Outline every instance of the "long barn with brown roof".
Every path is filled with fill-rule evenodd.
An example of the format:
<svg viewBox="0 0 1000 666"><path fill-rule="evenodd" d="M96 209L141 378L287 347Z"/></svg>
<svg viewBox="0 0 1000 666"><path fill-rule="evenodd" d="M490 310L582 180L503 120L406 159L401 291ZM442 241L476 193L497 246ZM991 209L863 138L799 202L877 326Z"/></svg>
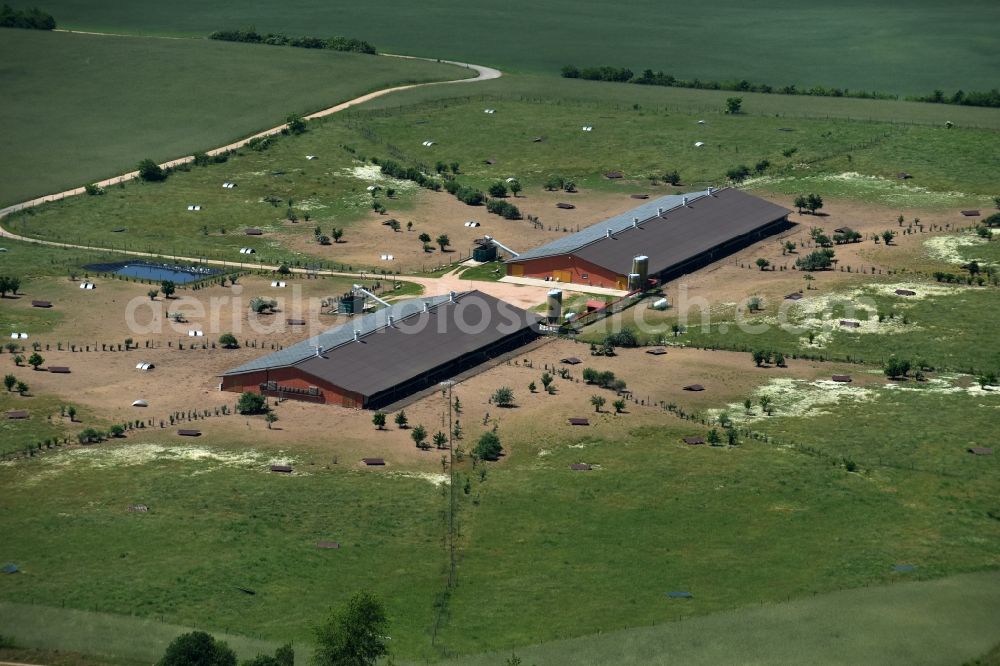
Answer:
<svg viewBox="0 0 1000 666"><path fill-rule="evenodd" d="M236 392L251 391L271 396L357 408L378 409L524 345L537 337L539 316L476 290L442 296L401 301L284 349L246 363L223 374L221 389Z"/></svg>
<svg viewBox="0 0 1000 666"><path fill-rule="evenodd" d="M661 197L565 237L533 249L506 261L508 276L529 277L627 290L635 258L645 258L645 277L666 280L690 272L730 254L789 226L787 209L736 189L728 188Z"/></svg>

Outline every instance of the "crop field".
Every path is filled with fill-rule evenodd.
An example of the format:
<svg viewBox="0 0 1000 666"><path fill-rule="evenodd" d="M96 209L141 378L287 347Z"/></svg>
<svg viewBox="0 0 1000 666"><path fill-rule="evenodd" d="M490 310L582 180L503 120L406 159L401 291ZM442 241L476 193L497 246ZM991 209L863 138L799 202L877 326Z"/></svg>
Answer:
<svg viewBox="0 0 1000 666"><path fill-rule="evenodd" d="M437 63L280 47L267 48L212 41L100 36L7 29L0 29L0 85L11 102L0 107L0 124L4 129L0 152L8 157L0 165L0 206L132 171L140 160L148 157L161 161L216 147L282 123L288 114L318 110L374 90L405 83L461 78L466 70Z"/></svg>
<svg viewBox="0 0 1000 666"><path fill-rule="evenodd" d="M262 2L205 4L188 0L168 6L141 7L121 1L90 7L71 0L53 0L45 6L65 28L119 32L202 36L214 30L254 24L258 30L321 36L337 34L367 39L386 51L475 62L520 71L555 73L565 64L627 66L637 71L647 68L667 70L683 78L756 80L778 85L842 87L924 95L936 88L988 89L996 85L995 74L1000 64L991 47L991 27L1000 20L995 2L977 0L946 7L928 0L908 1L905 13L890 3L853 3L849 6L787 0L771 5L765 21L759 8L728 0L698 4L636 0L623 4L515 1L499 13L492 7L451 2L430 9L392 0L381 0L362 13L348 6L299 1L279 8Z"/></svg>

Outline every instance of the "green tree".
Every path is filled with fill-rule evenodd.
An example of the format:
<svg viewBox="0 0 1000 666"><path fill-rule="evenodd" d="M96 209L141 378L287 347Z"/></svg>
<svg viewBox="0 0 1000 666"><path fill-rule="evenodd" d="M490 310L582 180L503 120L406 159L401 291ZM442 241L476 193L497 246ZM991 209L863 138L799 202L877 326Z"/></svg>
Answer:
<svg viewBox="0 0 1000 666"><path fill-rule="evenodd" d="M537 387L534 381L531 381L528 386L530 394L531 393L535 393L537 389Z"/></svg>
<svg viewBox="0 0 1000 666"><path fill-rule="evenodd" d="M544 389L548 390L549 385L554 381L554 377L548 372L544 372L541 377L541 381Z"/></svg>
<svg viewBox="0 0 1000 666"><path fill-rule="evenodd" d="M890 245L895 234L892 230L886 230L882 232L881 236L885 244L886 245Z"/></svg>
<svg viewBox="0 0 1000 666"><path fill-rule="evenodd" d="M343 237L344 233L344 228L333 228L331 231L331 235L335 243L340 243Z"/></svg>
<svg viewBox="0 0 1000 666"><path fill-rule="evenodd" d="M783 354L777 351L774 355L774 362L776 366L781 367L785 367L785 358Z"/></svg>
<svg viewBox="0 0 1000 666"><path fill-rule="evenodd" d="M220 336L219 341L223 348L230 349L234 349L239 347L238 341L235 336L231 333L225 333Z"/></svg>
<svg viewBox="0 0 1000 666"><path fill-rule="evenodd" d="M437 431L434 435L432 439L433 443L436 448L441 449L447 448L448 438L446 434L441 431Z"/></svg>
<svg viewBox="0 0 1000 666"><path fill-rule="evenodd" d="M24 395L28 392L29 388L27 384L22 381L18 381L16 385L16 390L20 395Z"/></svg>
<svg viewBox="0 0 1000 666"><path fill-rule="evenodd" d="M377 430L383 430L386 424L386 414L380 411L374 414L372 418L372 423L376 426Z"/></svg>
<svg viewBox="0 0 1000 666"><path fill-rule="evenodd" d="M66 408L66 413L69 417L71 422L75 422L75 419L77 412L76 408L71 405Z"/></svg>
<svg viewBox="0 0 1000 666"><path fill-rule="evenodd" d="M757 367L761 367L766 361L768 357L768 352L761 350L755 350L751 352L752 356L754 362Z"/></svg>
<svg viewBox="0 0 1000 666"><path fill-rule="evenodd" d="M146 182L160 182L166 180L167 174L154 160L148 158L141 161L137 166L140 179Z"/></svg>
<svg viewBox="0 0 1000 666"><path fill-rule="evenodd" d="M299 113L291 113L286 120L286 128L289 133L296 135L304 133L306 130L306 121Z"/></svg>
<svg viewBox="0 0 1000 666"><path fill-rule="evenodd" d="M745 165L741 165L727 170L726 176L731 181L735 183L740 183L746 179L750 174L750 169Z"/></svg>
<svg viewBox="0 0 1000 666"><path fill-rule="evenodd" d="M410 435L417 447L421 449L429 448L429 446L426 442L427 434L426 428L418 423L411 431Z"/></svg>
<svg viewBox="0 0 1000 666"><path fill-rule="evenodd" d="M195 631L178 636L170 643L156 666L236 666L237 661L235 654L225 642L218 641L208 634L200 631Z"/></svg>
<svg viewBox="0 0 1000 666"><path fill-rule="evenodd" d="M911 364L909 360L901 359L894 357L890 357L884 364L883 371L886 376L891 379L895 379L905 377L911 369Z"/></svg>
<svg viewBox="0 0 1000 666"><path fill-rule="evenodd" d="M15 297L20 286L21 282L19 278L7 276L2 276L0 279L0 298L6 297L6 293L11 292Z"/></svg>
<svg viewBox="0 0 1000 666"><path fill-rule="evenodd" d="M275 300L263 298L264 297L252 297L249 302L249 308L255 313L260 314L271 311L276 307L277 303Z"/></svg>
<svg viewBox="0 0 1000 666"><path fill-rule="evenodd" d="M674 186L680 185L681 181L681 176L677 170L671 170L673 171L666 172L663 176L663 180L667 183Z"/></svg>
<svg viewBox="0 0 1000 666"><path fill-rule="evenodd" d="M291 269L289 267L286 263L281 263L277 271L279 275L286 276L291 273Z"/></svg>
<svg viewBox="0 0 1000 666"><path fill-rule="evenodd" d="M165 280L161 282L160 290L166 298L171 298L176 290L176 286L174 282L169 280Z"/></svg>
<svg viewBox="0 0 1000 666"><path fill-rule="evenodd" d="M504 386L500 386L494 393L492 397L492 401L496 406L504 408L513 407L515 402L514 393L510 387Z"/></svg>
<svg viewBox="0 0 1000 666"><path fill-rule="evenodd" d="M595 412L600 412L602 408L606 403L606 399L602 396L598 395L592 395L590 398L590 402L595 408Z"/></svg>
<svg viewBox="0 0 1000 666"><path fill-rule="evenodd" d="M109 435L114 438L119 438L124 435L125 429L122 425L118 424L113 424L109 429Z"/></svg>
<svg viewBox="0 0 1000 666"><path fill-rule="evenodd" d="M403 429L407 428L408 424L408 418L404 410L400 410L395 417L394 421L398 428Z"/></svg>
<svg viewBox="0 0 1000 666"><path fill-rule="evenodd" d="M768 260L763 258L759 258L756 260L756 264L762 272L771 264Z"/></svg>
<svg viewBox="0 0 1000 666"><path fill-rule="evenodd" d="M801 257L796 260L795 265L802 270L809 271L824 270L829 268L832 264L835 252L831 249L820 249L812 252L808 255Z"/></svg>
<svg viewBox="0 0 1000 666"><path fill-rule="evenodd" d="M621 399L616 399L612 404L613 408L615 409L615 413L619 414L624 412L626 405L625 400Z"/></svg>
<svg viewBox="0 0 1000 666"><path fill-rule="evenodd" d="M821 196L813 193L808 195L806 198L806 207L810 212L814 216L819 209L823 208L824 204L823 200Z"/></svg>
<svg viewBox="0 0 1000 666"><path fill-rule="evenodd" d="M498 459L503 450L500 439L496 433L489 431L482 434L476 444L473 451L476 456L483 460L494 461Z"/></svg>
<svg viewBox="0 0 1000 666"><path fill-rule="evenodd" d="M459 162L455 161L451 162L449 166L452 173L453 174L458 174L460 170L460 166Z"/></svg>
<svg viewBox="0 0 1000 666"><path fill-rule="evenodd" d="M18 354L14 356L13 360L15 364L15 365L20 367L23 363L24 359L23 355L19 354Z"/></svg>
<svg viewBox="0 0 1000 666"><path fill-rule="evenodd" d="M446 234L442 234L437 237L436 242L440 248L443 253L450 244L450 239Z"/></svg>
<svg viewBox="0 0 1000 666"><path fill-rule="evenodd" d="M258 414L266 411L266 397L258 393L250 392L242 392L237 403L236 409L239 414L245 415Z"/></svg>
<svg viewBox="0 0 1000 666"><path fill-rule="evenodd" d="M735 115L742 113L742 105L743 99L740 97L728 97L726 100L726 113Z"/></svg>
<svg viewBox="0 0 1000 666"><path fill-rule="evenodd" d="M796 248L796 243L791 241L785 241L783 248L783 254L788 253L794 252Z"/></svg>
<svg viewBox="0 0 1000 666"><path fill-rule="evenodd" d="M147 293L150 299L151 300L155 301L156 297L159 293L159 289L150 289Z"/></svg>
<svg viewBox="0 0 1000 666"><path fill-rule="evenodd" d="M717 429L713 427L709 432L707 436L707 441L710 445L715 446L719 445L721 442L721 438Z"/></svg>
<svg viewBox="0 0 1000 666"><path fill-rule="evenodd" d="M4 378L4 385L8 392L12 391L17 382L15 375L11 374L6 374Z"/></svg>
<svg viewBox="0 0 1000 666"><path fill-rule="evenodd" d="M807 205L807 197L804 195L797 195L794 200L794 205L798 210L798 214L802 215L802 211Z"/></svg>
<svg viewBox="0 0 1000 666"><path fill-rule="evenodd" d="M515 180L510 182L508 186L515 199L522 190L522 187L519 181Z"/></svg>
<svg viewBox="0 0 1000 666"><path fill-rule="evenodd" d="M40 366L44 363L44 358L36 352L30 355L27 362L33 369L37 371Z"/></svg>
<svg viewBox="0 0 1000 666"><path fill-rule="evenodd" d="M488 192L491 197L498 198L506 197L508 193L508 189L505 183L500 181L498 181L489 186Z"/></svg>
<svg viewBox="0 0 1000 666"><path fill-rule="evenodd" d="M272 429L272 424L280 419L273 411L268 411L264 416L268 430Z"/></svg>
<svg viewBox="0 0 1000 666"><path fill-rule="evenodd" d="M315 630L316 647L313 659L315 666L374 666L380 658L389 654L385 641L388 631L388 621L384 605L369 592L363 591L355 594L342 609L333 612L325 623Z"/></svg>

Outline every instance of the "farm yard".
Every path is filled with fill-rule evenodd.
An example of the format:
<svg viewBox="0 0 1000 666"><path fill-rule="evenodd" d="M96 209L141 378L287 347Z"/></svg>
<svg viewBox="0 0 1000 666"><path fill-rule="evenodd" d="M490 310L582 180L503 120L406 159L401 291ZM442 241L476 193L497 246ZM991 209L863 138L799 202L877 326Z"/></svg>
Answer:
<svg viewBox="0 0 1000 666"><path fill-rule="evenodd" d="M17 103L4 106L0 205L58 195L0 211L0 534L0 631L0 662L51 666L183 666L168 655L203 631L227 643L242 666L335 666L343 640L372 639L364 664L970 664L996 661L1000 559L1000 477L996 447L1000 360L994 339L1000 273L997 108L903 100L909 95L995 88L991 5L833 8L810 3L784 8L578 5L412 8L389 2L370 8L241 6L237 25L223 6L92 7L52 0L58 31L0 28L0 82ZM900 100L641 85L561 77L563 65L668 69L680 78L876 90ZM145 159L191 161L69 196L57 192L132 171ZM568 256L617 275L617 289L561 269ZM667 41L633 38L656 19L671 27ZM283 130L230 151L217 148L285 122ZM381 55L336 52L353 38L371 43ZM216 29L244 40L263 34L257 44L206 39ZM5 7L4 26L33 15ZM322 118L299 118L339 104Z"/></svg>

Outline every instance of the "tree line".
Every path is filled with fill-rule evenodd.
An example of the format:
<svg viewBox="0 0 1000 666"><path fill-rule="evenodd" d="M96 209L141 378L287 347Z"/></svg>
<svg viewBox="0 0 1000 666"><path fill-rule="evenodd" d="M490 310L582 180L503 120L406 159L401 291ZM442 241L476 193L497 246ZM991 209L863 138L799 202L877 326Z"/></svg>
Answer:
<svg viewBox="0 0 1000 666"><path fill-rule="evenodd" d="M637 77L631 69L606 66L579 68L573 65L565 65L560 74L566 78L629 83L644 85L771 94L796 95L869 99L896 100L900 99L898 95L879 91L852 90L844 88L817 86L799 89L795 84L777 87L769 84L749 81L745 79L735 80L723 80L681 79L667 73L646 69ZM935 90L930 95L905 97L909 101L1000 108L1000 90L995 88L988 91L957 91L952 95L946 95L942 90Z"/></svg>
<svg viewBox="0 0 1000 666"><path fill-rule="evenodd" d="M809 88L798 88L795 84L778 87L763 83L751 82L745 79L735 80L723 80L681 79L663 72L646 69L637 77L629 68L617 68L608 66L579 68L573 65L565 65L561 71L562 77L617 82L625 82L644 85L744 92L755 92L767 94L777 94L861 98L870 99L898 99L897 95L875 91L852 91L846 88L828 88L821 86L813 86Z"/></svg>
<svg viewBox="0 0 1000 666"><path fill-rule="evenodd" d="M376 48L367 41L339 36L335 36L328 38L306 37L292 37L278 33L261 34L251 27L244 29L215 31L209 35L209 39L224 41L262 44L317 49L325 49L374 55L377 53Z"/></svg>
<svg viewBox="0 0 1000 666"><path fill-rule="evenodd" d="M52 15L37 8L33 8L26 10L16 10L5 3L0 10L0 27L45 30L55 30L56 22Z"/></svg>

